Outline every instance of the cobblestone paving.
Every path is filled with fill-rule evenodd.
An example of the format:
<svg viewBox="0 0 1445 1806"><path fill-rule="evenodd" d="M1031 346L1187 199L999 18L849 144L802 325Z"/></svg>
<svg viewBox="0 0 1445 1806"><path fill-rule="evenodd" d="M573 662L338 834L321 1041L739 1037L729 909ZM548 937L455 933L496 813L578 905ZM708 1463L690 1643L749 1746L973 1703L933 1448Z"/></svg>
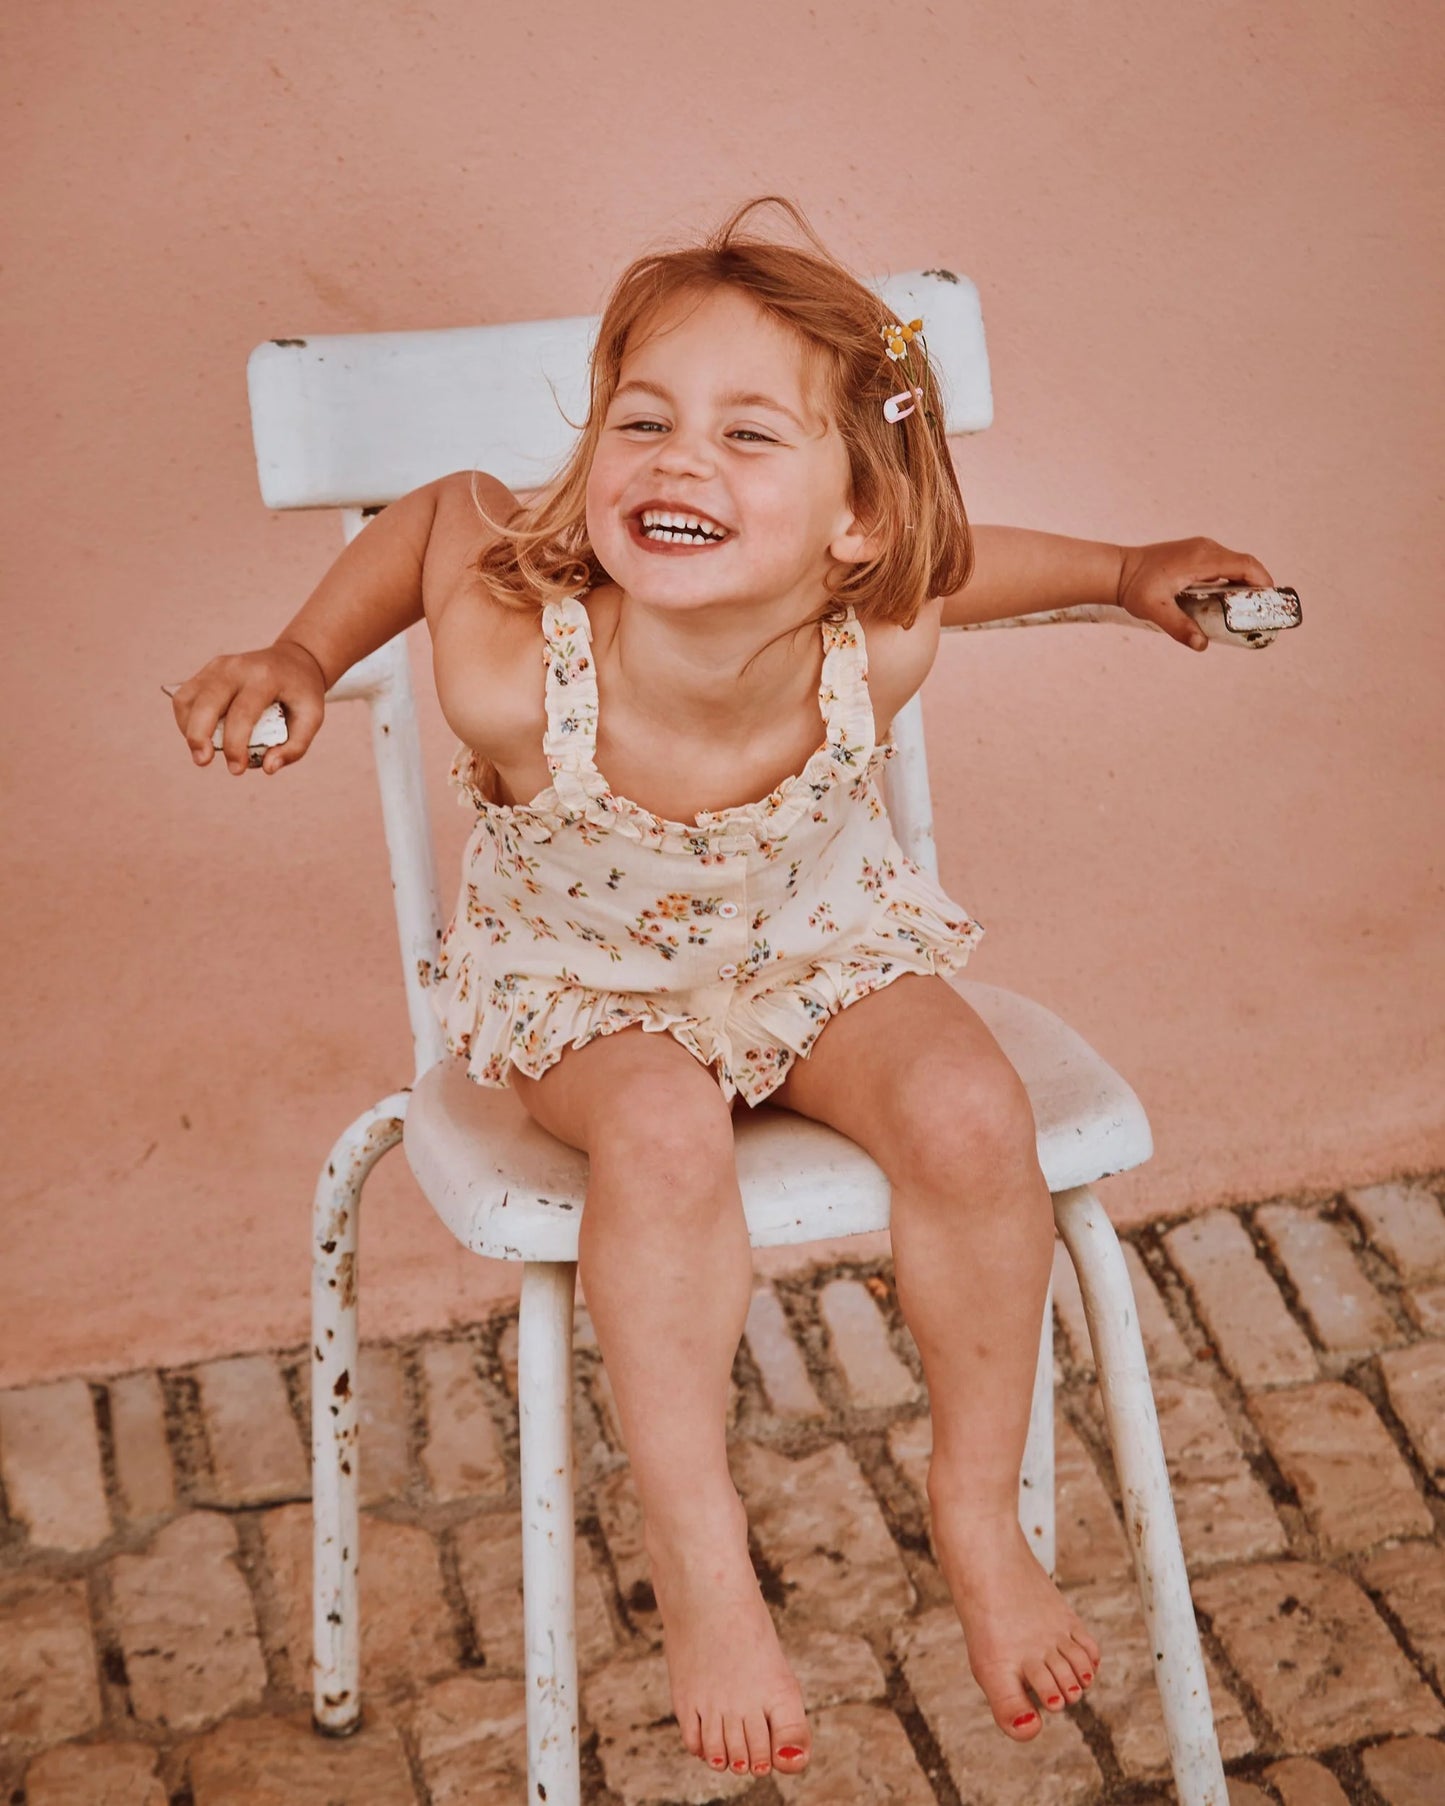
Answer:
<svg viewBox="0 0 1445 1806"><path fill-rule="evenodd" d="M0 1799L24 1806L497 1806L525 1799L514 1311L453 1335L364 1349L361 1361L365 1727L355 1739L328 1742L309 1730L308 1365L303 1348L0 1394ZM758 1286L735 1367L730 1423L733 1474L749 1508L755 1563L812 1713L816 1757L805 1777L720 1778L684 1754L670 1712L659 1626L612 1398L585 1312L578 1313L575 1433L585 1798L591 1806L713 1801L814 1806L1143 1806L1175 1797L1077 1290L1065 1256L1056 1268L1059 1578L1102 1640L1106 1656L1089 1698L1025 1747L1002 1739L967 1671L960 1628L932 1557L922 1489L929 1445L926 1399L885 1260L806 1269ZM1132 1233L1127 1242L1235 1806L1424 1806L1445 1801L1445 1218L1438 1179L1227 1209Z"/></svg>

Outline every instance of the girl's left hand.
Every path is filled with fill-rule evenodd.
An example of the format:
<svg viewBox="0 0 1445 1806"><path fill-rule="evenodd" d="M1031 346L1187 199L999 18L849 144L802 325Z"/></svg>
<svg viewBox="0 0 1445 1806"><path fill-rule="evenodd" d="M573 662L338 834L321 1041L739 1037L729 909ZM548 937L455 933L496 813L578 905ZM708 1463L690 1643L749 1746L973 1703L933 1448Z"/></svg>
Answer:
<svg viewBox="0 0 1445 1806"><path fill-rule="evenodd" d="M1134 616L1156 625L1182 643L1202 652L1209 641L1175 600L1178 593L1191 584L1212 581L1238 581L1273 589L1273 579L1263 565L1251 555L1232 551L1209 538L1198 537L1135 547L1123 547L1116 602Z"/></svg>

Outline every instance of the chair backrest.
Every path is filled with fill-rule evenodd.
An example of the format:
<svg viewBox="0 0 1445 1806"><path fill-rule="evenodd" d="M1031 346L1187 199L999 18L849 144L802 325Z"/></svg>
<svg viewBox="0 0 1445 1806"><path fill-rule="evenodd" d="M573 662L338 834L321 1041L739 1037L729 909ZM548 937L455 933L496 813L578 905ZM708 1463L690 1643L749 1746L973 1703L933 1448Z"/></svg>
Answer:
<svg viewBox="0 0 1445 1806"><path fill-rule="evenodd" d="M348 540L362 528L367 514L451 470L484 469L517 490L537 489L559 468L587 411L589 357L599 318L585 316L469 328L273 339L253 350L246 369L261 498L273 510L337 508ZM426 1000L443 923L404 635L348 671L329 693L328 702L363 697L369 704L418 1076L444 1054L440 1028ZM949 435L973 434L992 424L992 394L978 291L968 278L939 269L904 273L874 285L896 319L922 318L929 356L940 376ZM920 700L916 695L892 722L899 755L884 770L885 801L900 845L909 857L936 878L937 870Z"/></svg>

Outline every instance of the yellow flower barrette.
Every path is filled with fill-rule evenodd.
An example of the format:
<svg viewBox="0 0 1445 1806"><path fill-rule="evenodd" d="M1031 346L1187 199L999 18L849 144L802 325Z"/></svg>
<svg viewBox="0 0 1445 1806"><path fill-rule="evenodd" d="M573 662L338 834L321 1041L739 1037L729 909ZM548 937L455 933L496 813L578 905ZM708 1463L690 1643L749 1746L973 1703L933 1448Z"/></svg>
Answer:
<svg viewBox="0 0 1445 1806"><path fill-rule="evenodd" d="M923 322L920 317L905 325L895 322L883 326L880 330L888 358L893 361L905 361L908 375L912 376L910 349L912 341L922 330ZM883 404L884 419L890 423L896 423L914 412L916 406L923 398L922 386L911 385L900 393L889 397Z"/></svg>

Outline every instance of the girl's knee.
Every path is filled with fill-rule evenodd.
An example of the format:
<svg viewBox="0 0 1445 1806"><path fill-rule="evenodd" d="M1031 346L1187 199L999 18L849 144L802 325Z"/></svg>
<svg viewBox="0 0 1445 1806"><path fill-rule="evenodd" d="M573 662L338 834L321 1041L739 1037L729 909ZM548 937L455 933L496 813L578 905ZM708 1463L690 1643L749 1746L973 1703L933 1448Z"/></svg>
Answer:
<svg viewBox="0 0 1445 1806"><path fill-rule="evenodd" d="M1005 1170L1037 1164L1037 1126L1028 1092L1012 1065L1004 1058L989 1062L927 1063L928 1085L902 1103L906 1122L902 1141L919 1176L931 1179L945 1176L955 1182L968 1173Z"/></svg>
<svg viewBox="0 0 1445 1806"><path fill-rule="evenodd" d="M663 1187L680 1196L704 1196L736 1188L736 1162L731 1112L719 1093L712 1099L690 1087L671 1087L662 1083L639 1095L616 1098L606 1115L598 1119L589 1156L594 1174L600 1170L608 1176L630 1175L653 1190Z"/></svg>

